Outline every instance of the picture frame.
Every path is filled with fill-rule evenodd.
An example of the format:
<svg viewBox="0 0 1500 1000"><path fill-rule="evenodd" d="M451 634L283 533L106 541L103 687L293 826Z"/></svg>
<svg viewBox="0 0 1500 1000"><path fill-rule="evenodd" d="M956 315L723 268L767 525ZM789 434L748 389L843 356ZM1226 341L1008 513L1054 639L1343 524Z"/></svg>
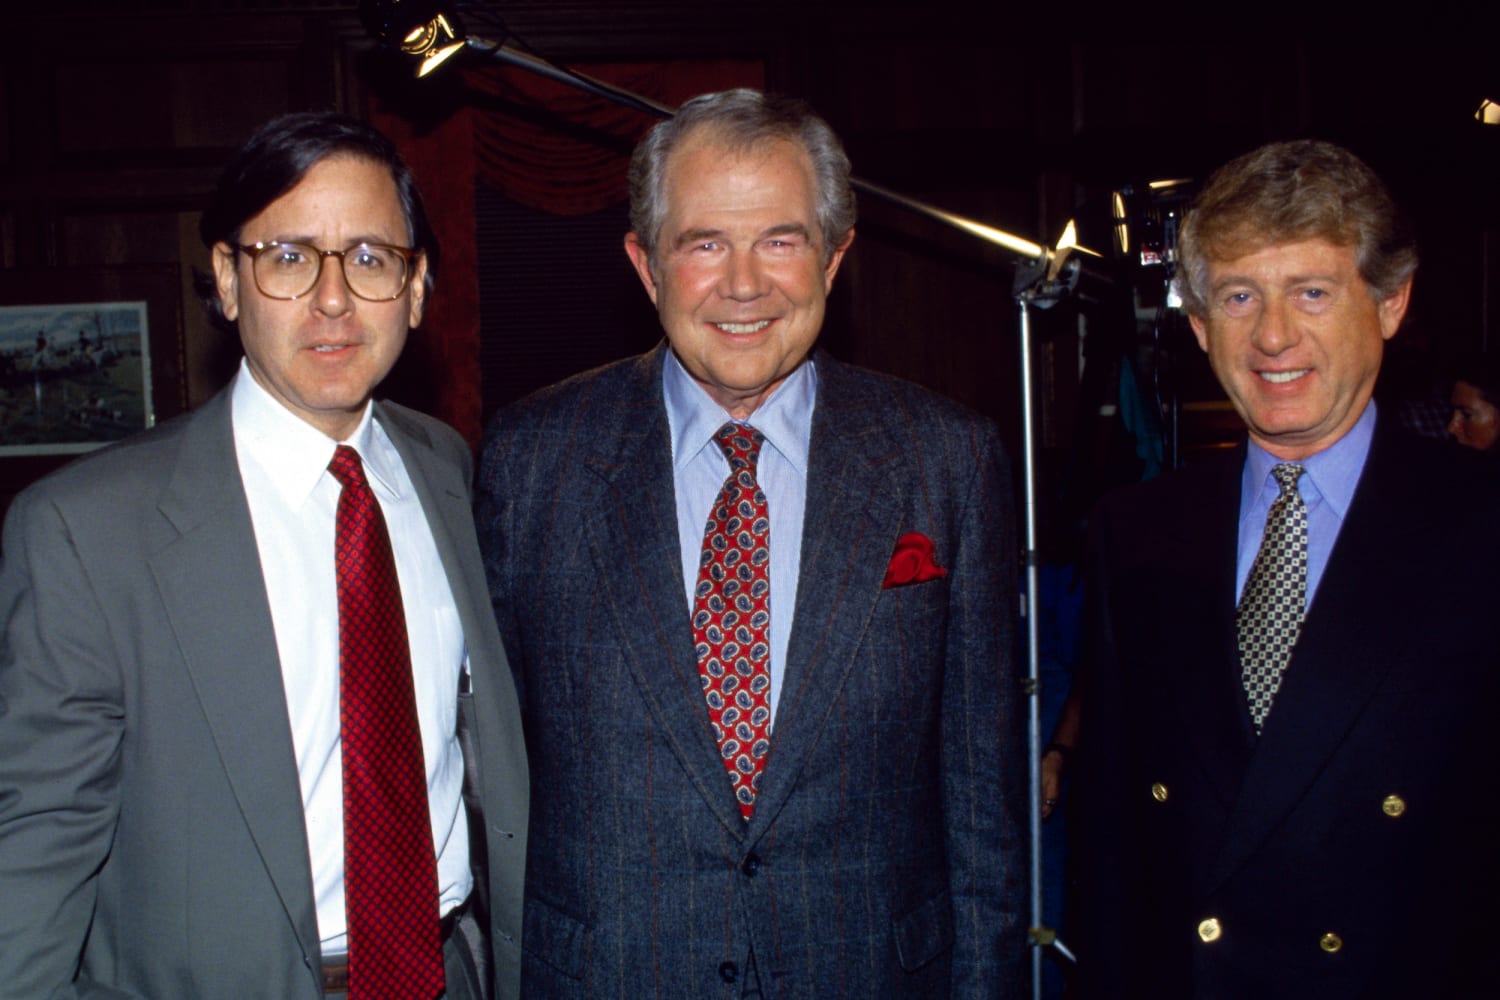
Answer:
<svg viewBox="0 0 1500 1000"><path fill-rule="evenodd" d="M180 265L142 264L91 268L45 268L0 270L0 503L5 503L26 485L77 456L129 436L182 412L187 405Z"/></svg>

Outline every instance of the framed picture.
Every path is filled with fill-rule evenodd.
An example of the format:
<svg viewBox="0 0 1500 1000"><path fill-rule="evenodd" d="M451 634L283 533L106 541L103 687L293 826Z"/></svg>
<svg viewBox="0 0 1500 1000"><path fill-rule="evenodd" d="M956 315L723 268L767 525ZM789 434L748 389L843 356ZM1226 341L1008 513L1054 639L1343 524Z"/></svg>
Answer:
<svg viewBox="0 0 1500 1000"><path fill-rule="evenodd" d="M183 409L182 348L177 268L172 266L78 271L74 269L0 272L0 456L75 455L132 435Z"/></svg>
<svg viewBox="0 0 1500 1000"><path fill-rule="evenodd" d="M0 507L24 486L82 453L121 439L183 411L187 403L181 299L182 272L177 264L90 268L0 269Z"/></svg>

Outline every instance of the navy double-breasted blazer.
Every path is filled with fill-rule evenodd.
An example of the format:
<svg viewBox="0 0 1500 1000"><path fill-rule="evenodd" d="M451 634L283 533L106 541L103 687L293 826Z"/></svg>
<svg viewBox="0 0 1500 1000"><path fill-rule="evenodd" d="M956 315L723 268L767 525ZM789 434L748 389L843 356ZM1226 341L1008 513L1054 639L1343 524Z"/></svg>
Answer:
<svg viewBox="0 0 1500 1000"><path fill-rule="evenodd" d="M1487 920L1495 901L1500 780L1492 736L1500 682L1500 497L1495 463L1387 428L1381 417L1359 482L1262 734L1254 737L1240 678L1234 626L1237 529L1243 449L1107 499L1096 515L1090 581L1088 685L1081 724L1078 946L1089 997L1335 998L1498 995Z"/></svg>

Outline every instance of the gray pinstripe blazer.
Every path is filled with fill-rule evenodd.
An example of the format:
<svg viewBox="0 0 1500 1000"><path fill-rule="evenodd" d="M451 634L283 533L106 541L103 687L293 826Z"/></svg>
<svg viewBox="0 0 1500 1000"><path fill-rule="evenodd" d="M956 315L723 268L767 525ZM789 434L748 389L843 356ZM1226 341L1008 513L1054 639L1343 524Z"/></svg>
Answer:
<svg viewBox="0 0 1500 1000"><path fill-rule="evenodd" d="M521 691L534 786L524 921L523 990L528 997L725 998L741 994L750 953L765 998L992 997L1020 987L1024 954L1022 719L1012 646L1015 606L1011 492L1005 460L988 423L922 389L820 357L798 596L771 753L754 817L747 825L739 815L710 730L696 666L680 568L668 426L661 398L663 348L574 378L499 413L489 430L478 486L480 535L498 619ZM939 580L882 590L896 539L908 531L929 535L948 574Z"/></svg>

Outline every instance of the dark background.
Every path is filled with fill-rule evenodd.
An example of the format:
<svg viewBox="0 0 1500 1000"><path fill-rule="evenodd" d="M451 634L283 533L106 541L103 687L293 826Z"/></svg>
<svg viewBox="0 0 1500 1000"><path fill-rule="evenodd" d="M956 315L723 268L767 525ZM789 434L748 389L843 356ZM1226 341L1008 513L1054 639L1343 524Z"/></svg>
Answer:
<svg viewBox="0 0 1500 1000"><path fill-rule="evenodd" d="M1130 4L1107 11L1058 5L1019 14L995 3L564 2L480 3L459 16L471 33L499 37L492 14L538 51L581 68L663 67L678 87L724 67L810 101L845 139L858 176L1027 238L1050 244L1073 216L1115 288L1037 315L1037 416L1045 472L1043 514L1070 524L1104 483L1133 476L1139 467L1111 412L1115 358L1136 359L1149 388L1154 358L1171 358L1166 384L1182 395L1181 435L1188 454L1229 441L1236 427L1185 332L1169 316L1156 339L1151 327L1161 274L1110 254L1109 192L1161 178L1202 178L1214 166L1267 140L1316 135L1348 145L1385 177L1418 225L1424 257L1408 326L1392 345L1384 396L1441 391L1445 359L1500 336L1494 304L1500 289L1500 130L1473 120L1481 97L1500 97L1494 18L1409 7L1395 24L1307 8L1241 9L1210 17ZM112 272L141 264L174 269L180 294L167 330L152 331L176 382L157 398L162 415L207 399L232 371L237 348L209 327L192 295L191 272L208 264L195 227L219 165L255 125L282 111L333 106L401 126L404 144L445 143L476 114L495 127L558 133L619 159L618 198L594 211L564 215L527 203L440 153L417 158L420 183L451 226L472 227L461 267L448 267L437 293L454 304L432 314L388 388L393 395L449 418L473 439L494 407L566 374L650 347L660 330L619 245L625 228L623 156L648 119L603 130L586 114L470 83L492 71L474 59L417 87L407 66L379 56L350 4L199 2L130 4L60 0L8 18L10 45L0 65L0 266L20 273ZM840 358L906 376L991 414L1020 455L1018 348L1010 256L893 206L862 197L858 238L835 287L823 343ZM0 489L6 494L53 462L0 459Z"/></svg>

